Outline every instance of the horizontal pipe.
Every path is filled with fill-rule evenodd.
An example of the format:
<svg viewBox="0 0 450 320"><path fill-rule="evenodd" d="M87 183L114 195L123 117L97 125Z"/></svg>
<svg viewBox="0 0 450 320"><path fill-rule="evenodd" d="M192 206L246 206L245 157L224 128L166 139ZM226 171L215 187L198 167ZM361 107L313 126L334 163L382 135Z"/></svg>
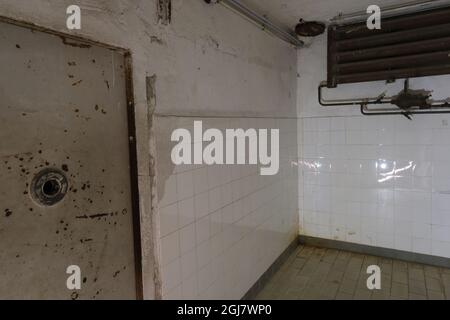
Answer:
<svg viewBox="0 0 450 320"><path fill-rule="evenodd" d="M406 112L412 112L410 113L416 112L425 113L431 111L450 111L450 105L443 105L439 106L430 106L430 108L425 109L415 108L411 108ZM363 107L366 112L378 112L391 113L395 114L399 112L404 112L406 111L398 108L370 108L368 104L363 104Z"/></svg>
<svg viewBox="0 0 450 320"><path fill-rule="evenodd" d="M450 51L443 51L441 52L434 52L415 55L370 60L366 61L354 62L343 64L338 64L335 70L339 75L356 74L367 72L384 71L388 72L392 70L404 68L409 69L411 73L416 69L423 67L430 66L450 64Z"/></svg>
<svg viewBox="0 0 450 320"><path fill-rule="evenodd" d="M392 80L399 79L420 77L441 75L450 74L450 63L444 65L432 66L413 68L409 68L394 70L381 71L347 75L336 75L336 81L338 84L351 83L368 82L373 81Z"/></svg>
<svg viewBox="0 0 450 320"><path fill-rule="evenodd" d="M255 12L251 9L237 0L219 0L219 3L231 10L238 13L257 25L263 30L268 32L282 40L287 42L299 48L303 46L304 42L300 40L294 32L290 30L277 25L265 17Z"/></svg>
<svg viewBox="0 0 450 320"><path fill-rule="evenodd" d="M367 106L369 105L361 105L360 109L362 114L367 116L386 115L405 115L408 117L412 115L427 114L445 114L450 113L450 105L447 105L439 107L432 107L429 109L413 109L405 111L398 109L372 109Z"/></svg>
<svg viewBox="0 0 450 320"><path fill-rule="evenodd" d="M408 110L402 110L398 108L380 108L372 109L367 106L372 105L383 105L392 104L392 98L385 98L383 94L377 98L363 98L359 99L335 100L324 100L322 90L327 86L326 82L322 82L318 89L318 99L321 106L329 107L340 106L359 106L362 114L365 115L402 115L410 118L411 115L422 114L441 114L450 113L450 103L447 101L436 101L432 103L429 109L422 109L419 107L413 107Z"/></svg>
<svg viewBox="0 0 450 320"><path fill-rule="evenodd" d="M429 52L433 52L446 50L450 50L450 37L445 37L443 38L413 42L401 44L383 46L374 48L342 52L336 54L337 63L345 63L369 60L370 59L392 57L404 55L411 55Z"/></svg>
<svg viewBox="0 0 450 320"><path fill-rule="evenodd" d="M361 38L336 41L336 51L345 51L366 49L373 48L380 46L390 45L425 40L435 39L450 36L450 23L437 26L432 26L428 27L395 32L387 34L375 35Z"/></svg>
<svg viewBox="0 0 450 320"><path fill-rule="evenodd" d="M443 9L406 15L390 19L386 19L382 12L382 17L383 19L381 24L382 28L378 30L372 30L368 29L366 23L361 23L354 25L343 26L338 29L336 33L336 38L339 40L348 39L352 39L379 34L384 34L403 30L420 28L448 23L450 20L450 8L446 9Z"/></svg>
<svg viewBox="0 0 450 320"><path fill-rule="evenodd" d="M391 99L384 98L384 95L379 95L381 96L373 98L351 99L343 99L327 100L323 98L323 89L327 87L327 82L323 82L319 85L318 92L318 100L320 105L328 107L333 106L359 106L362 104L391 104Z"/></svg>

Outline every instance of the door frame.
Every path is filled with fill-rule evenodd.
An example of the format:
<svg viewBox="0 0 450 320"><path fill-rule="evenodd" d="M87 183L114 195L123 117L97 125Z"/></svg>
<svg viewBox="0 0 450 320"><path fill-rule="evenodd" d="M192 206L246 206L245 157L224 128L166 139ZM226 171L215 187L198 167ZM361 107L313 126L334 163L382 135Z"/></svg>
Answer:
<svg viewBox="0 0 450 320"><path fill-rule="evenodd" d="M140 195L139 190L138 167L137 136L136 130L135 107L133 79L132 56L131 50L113 45L111 45L87 38L58 31L32 23L7 17L0 15L0 22L14 25L28 29L45 33L60 37L63 43L67 45L83 48L88 48L92 46L97 46L111 50L123 55L124 59L127 111L129 154L130 179L132 214L133 240L134 250L136 300L144 300L143 285L143 272L141 232L140 213Z"/></svg>

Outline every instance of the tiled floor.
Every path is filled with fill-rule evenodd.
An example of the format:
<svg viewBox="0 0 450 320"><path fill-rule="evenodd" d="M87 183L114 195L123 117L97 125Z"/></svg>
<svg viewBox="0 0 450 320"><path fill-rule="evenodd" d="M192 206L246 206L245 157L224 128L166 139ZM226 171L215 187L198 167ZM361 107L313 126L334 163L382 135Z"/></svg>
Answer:
<svg viewBox="0 0 450 320"><path fill-rule="evenodd" d="M343 299L347 300L354 299L358 300L375 299L415 299L450 299L450 269L446 269L389 259L337 250L300 246L289 258L258 295L257 299L269 300L276 299L300 300L321 299ZM381 268L382 276L382 290L369 291L366 283L369 276L366 272L369 265L377 265Z"/></svg>

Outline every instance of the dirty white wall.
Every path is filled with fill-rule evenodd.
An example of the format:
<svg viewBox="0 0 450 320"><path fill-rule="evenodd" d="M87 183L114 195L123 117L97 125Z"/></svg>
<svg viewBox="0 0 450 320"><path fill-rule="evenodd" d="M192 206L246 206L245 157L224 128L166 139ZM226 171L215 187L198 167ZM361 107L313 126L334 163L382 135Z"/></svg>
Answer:
<svg viewBox="0 0 450 320"><path fill-rule="evenodd" d="M450 172L448 164L450 153L448 142L450 138L449 115L428 115L416 116L412 122L401 116L362 117L356 107L321 107L317 100L317 88L320 82L326 79L326 34L315 39L311 46L298 52L298 108L303 137L300 141L300 155L302 162L300 170L300 232L304 235L395 249L450 258ZM387 89L392 96L402 89L402 81L387 86L382 82L340 86L336 89L325 91L326 98L352 98L377 96ZM434 99L448 98L449 76L415 79L411 80L411 88L416 89L434 90ZM332 1L336 14L340 11L347 13L364 10L364 3L352 1ZM324 3L309 4L308 10L321 12Z"/></svg>
<svg viewBox="0 0 450 320"><path fill-rule="evenodd" d="M240 298L253 283L297 235L296 173L290 172L289 158L296 155L296 129L295 120L286 119L295 115L296 85L296 51L289 46L269 36L220 6L208 6L201 0L173 0L173 22L169 27L158 25L156 18L156 0L2 0L0 4L0 15L29 22L66 33L66 7L76 3L82 8L82 29L71 33L102 42L130 49L133 57L134 83L138 137L139 175L141 202L145 298L166 297L205 298L209 297ZM182 180L177 170L167 162L158 163L156 174L158 181L157 188L151 188L152 163L155 155L155 143L148 143L157 137L156 151L159 161L165 161L170 151L167 128L174 128L181 124L191 125L192 119L188 115L200 117L230 117L214 123L220 127L230 125L274 127L283 126L282 139L290 142L282 146L283 165L280 175L265 180L255 174L255 168L238 167L233 174L220 172L219 168L196 168L200 189L191 194L181 193L174 183ZM204 215L198 216L198 206L191 220L180 223L182 214L176 213L176 222L172 222L168 232L164 224L167 217L162 216L160 225L158 207L182 206L187 199L208 207ZM156 75L156 108L155 127L150 136L145 77ZM210 198L193 199L198 195L212 197L218 194L211 191L218 187L246 190L212 203L216 211L212 211ZM184 251L181 237L186 226L194 230L195 244ZM232 219L222 209L233 204ZM207 185L204 175L205 171L210 179L222 179ZM156 195L156 189L160 192L157 201L151 203L151 194ZM219 225L200 218L221 220ZM156 263L153 256L153 246L157 248ZM246 118L234 123L232 117ZM219 235L221 240L214 242L213 237ZM156 230L152 230L152 223L156 223ZM156 207L152 214L150 209L152 205ZM194 187L187 182L187 189Z"/></svg>
<svg viewBox="0 0 450 320"><path fill-rule="evenodd" d="M411 2L411 0L275 0L241 0L249 6L268 16L273 20L290 27L294 26L298 23L300 18L307 20L317 20L322 21L327 20L341 13L352 13L365 10L370 5L388 6Z"/></svg>

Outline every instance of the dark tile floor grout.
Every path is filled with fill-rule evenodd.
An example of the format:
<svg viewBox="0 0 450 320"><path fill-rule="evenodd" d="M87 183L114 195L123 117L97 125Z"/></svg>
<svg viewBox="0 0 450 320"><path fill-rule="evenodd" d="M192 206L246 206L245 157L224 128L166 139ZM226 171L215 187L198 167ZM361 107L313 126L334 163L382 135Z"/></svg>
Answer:
<svg viewBox="0 0 450 320"><path fill-rule="evenodd" d="M317 299L340 300L365 300L369 299L380 300L390 299L401 300L409 299L414 300L450 300L450 269L441 268L391 259L333 249L329 249L307 246L299 246L268 282L256 297L261 300L310 300ZM366 272L369 265L378 265L381 269L381 290L368 290L367 285L367 280L370 275Z"/></svg>

